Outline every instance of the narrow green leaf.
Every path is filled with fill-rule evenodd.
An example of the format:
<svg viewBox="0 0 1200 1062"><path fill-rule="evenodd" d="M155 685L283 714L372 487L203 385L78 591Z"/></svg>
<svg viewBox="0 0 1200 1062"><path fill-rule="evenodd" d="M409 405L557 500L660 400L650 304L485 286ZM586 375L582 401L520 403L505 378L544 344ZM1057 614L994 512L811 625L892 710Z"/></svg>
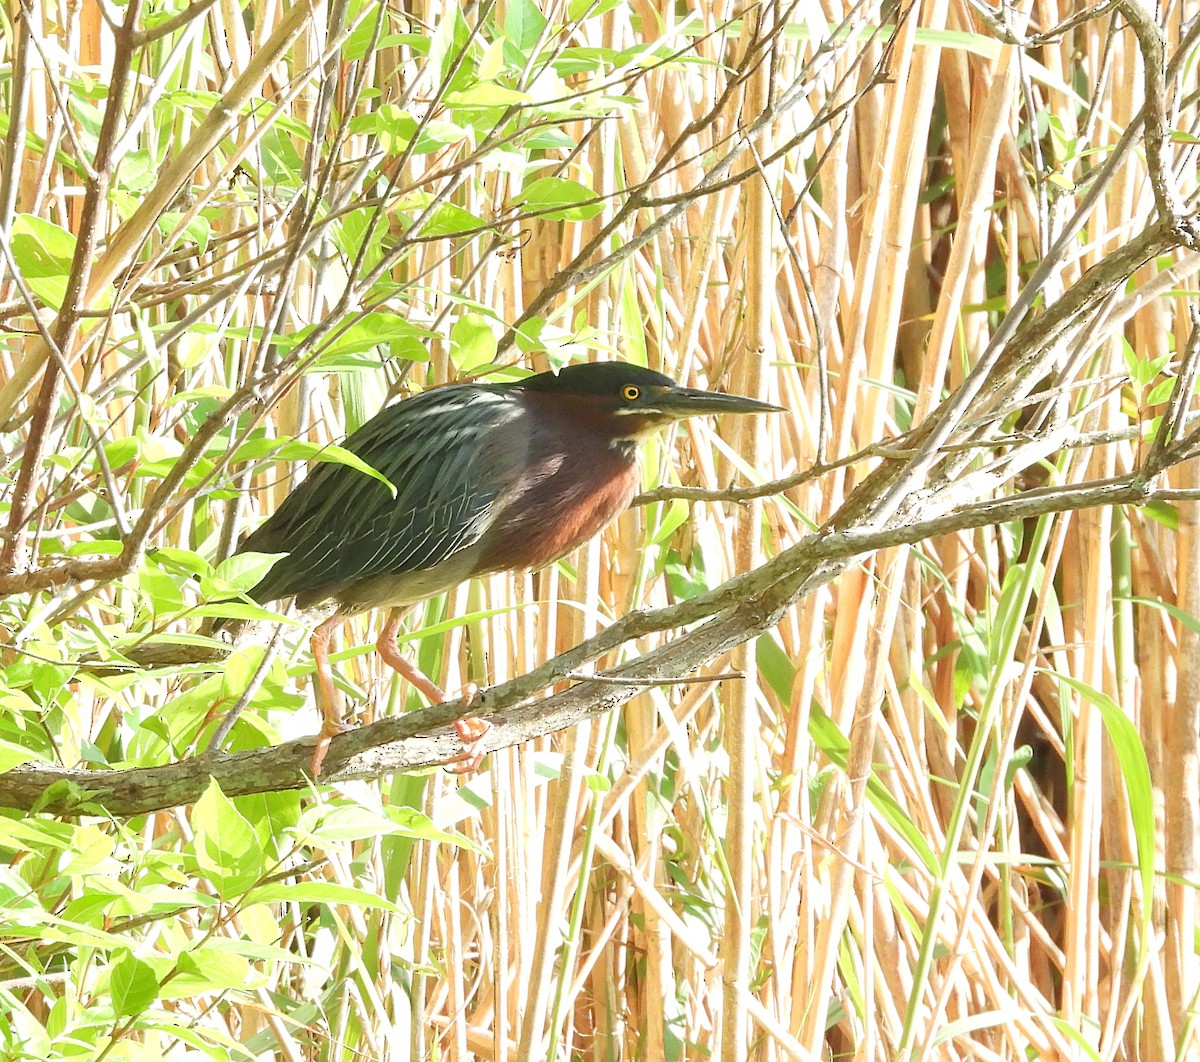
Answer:
<svg viewBox="0 0 1200 1062"><path fill-rule="evenodd" d="M246 903L319 903L333 905L345 904L385 910L397 913L402 912L402 908L370 891L332 883L304 881L291 884L273 884L254 889L246 897Z"/></svg>
<svg viewBox="0 0 1200 1062"><path fill-rule="evenodd" d="M394 498L396 492L395 488L386 477L349 450L335 444L322 444L289 438L272 439L260 438L248 441L239 447L231 459L234 463L259 459L269 454L281 460L315 460L347 465L385 485Z"/></svg>
<svg viewBox="0 0 1200 1062"><path fill-rule="evenodd" d="M1083 682L1065 674L1050 671L1058 680L1075 691L1099 711L1119 766L1127 794L1130 817L1138 852L1138 862L1142 885L1144 928L1148 931L1152 905L1155 865L1155 826L1153 794L1149 765L1140 735L1133 723L1122 709L1111 697Z"/></svg>

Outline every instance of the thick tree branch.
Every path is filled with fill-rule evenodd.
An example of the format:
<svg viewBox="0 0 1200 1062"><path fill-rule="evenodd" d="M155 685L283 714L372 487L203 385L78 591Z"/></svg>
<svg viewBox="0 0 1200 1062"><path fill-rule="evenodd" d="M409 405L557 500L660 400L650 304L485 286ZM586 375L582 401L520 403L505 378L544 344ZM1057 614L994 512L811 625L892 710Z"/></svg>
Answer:
<svg viewBox="0 0 1200 1062"><path fill-rule="evenodd" d="M491 751L571 727L588 716L605 713L644 691L648 680L669 681L708 666L733 647L766 631L794 604L870 552L982 526L1105 505L1137 504L1178 498L1178 492L1158 491L1139 474L1063 487L1043 487L1008 498L975 503L943 514L874 531L818 531L753 571L676 606L633 613L568 652L518 678L483 691L469 706L458 700L377 722L333 738L321 782L362 780L434 768L461 749L450 723L469 713L487 718L495 725L487 741ZM67 816L101 815L134 816L196 801L213 778L229 796L309 787L312 737L257 750L204 756L154 767L108 771L25 765L0 776L0 806ZM701 624L595 681L584 681L548 698L544 691L611 649L645 635L690 626Z"/></svg>

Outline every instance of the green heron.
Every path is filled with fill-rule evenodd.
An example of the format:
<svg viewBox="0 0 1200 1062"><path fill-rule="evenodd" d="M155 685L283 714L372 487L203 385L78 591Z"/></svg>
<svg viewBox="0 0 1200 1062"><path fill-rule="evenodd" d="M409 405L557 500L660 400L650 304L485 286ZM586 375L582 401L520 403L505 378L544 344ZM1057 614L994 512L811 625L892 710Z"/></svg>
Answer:
<svg viewBox="0 0 1200 1062"><path fill-rule="evenodd" d="M293 597L300 610L323 606L327 616L314 630L311 641L322 726L312 764L316 776L332 736L342 731L329 655L330 638L344 618L377 607L391 610L376 643L381 658L436 704L446 699L446 694L401 655L397 642L403 608L478 575L538 568L566 555L602 530L629 506L639 486L637 447L652 432L672 422L700 414L769 412L780 408L749 398L683 387L658 372L619 362L572 365L511 383L466 383L437 388L385 408L350 436L342 445L382 474L395 489L343 464L321 463L239 547L239 552L287 553L249 593L260 603ZM455 724L467 750L453 761L478 766L486 723L469 717Z"/></svg>

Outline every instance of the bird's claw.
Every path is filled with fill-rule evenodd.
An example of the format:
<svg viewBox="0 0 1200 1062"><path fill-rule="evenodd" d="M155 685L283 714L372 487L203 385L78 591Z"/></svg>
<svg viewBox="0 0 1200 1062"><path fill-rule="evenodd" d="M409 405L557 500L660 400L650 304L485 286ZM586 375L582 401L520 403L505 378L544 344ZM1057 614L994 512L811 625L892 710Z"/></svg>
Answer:
<svg viewBox="0 0 1200 1062"><path fill-rule="evenodd" d="M488 751L483 747L487 736L493 728L491 723L479 717L467 716L454 721L454 727L464 746L463 752L445 761L443 765L444 769L451 773L464 775L471 774L478 770Z"/></svg>
<svg viewBox="0 0 1200 1062"><path fill-rule="evenodd" d="M311 776L315 779L319 776L330 745L333 738L350 730L350 727L336 720L325 718L322 723L322 727L317 736L316 743L310 764Z"/></svg>

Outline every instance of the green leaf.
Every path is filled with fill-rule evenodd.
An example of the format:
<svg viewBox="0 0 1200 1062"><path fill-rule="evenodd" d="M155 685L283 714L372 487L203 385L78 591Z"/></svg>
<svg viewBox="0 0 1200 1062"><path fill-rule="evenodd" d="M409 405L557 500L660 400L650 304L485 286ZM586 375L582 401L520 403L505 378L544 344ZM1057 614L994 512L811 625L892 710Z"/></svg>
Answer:
<svg viewBox="0 0 1200 1062"><path fill-rule="evenodd" d="M571 22L582 20L586 14L588 19L596 18L619 6L622 0L569 0L568 7L568 16Z"/></svg>
<svg viewBox="0 0 1200 1062"><path fill-rule="evenodd" d="M117 1015L139 1015L158 997L159 983L152 968L128 951L126 955L109 969L109 987L114 1010Z"/></svg>
<svg viewBox="0 0 1200 1062"><path fill-rule="evenodd" d="M231 653L221 667L222 683L221 697L231 700L238 698L245 692L262 660L265 649L262 645L251 645Z"/></svg>
<svg viewBox="0 0 1200 1062"><path fill-rule="evenodd" d="M180 337L175 346L176 359L180 369L190 369L202 365L214 354L218 352L219 337L214 333L190 329Z"/></svg>
<svg viewBox="0 0 1200 1062"><path fill-rule="evenodd" d="M254 588L287 553L264 553L248 551L230 557L220 563L211 578L202 581L202 592L209 596L216 596L206 592L205 585L212 585L218 588L216 593L244 593Z"/></svg>
<svg viewBox="0 0 1200 1062"><path fill-rule="evenodd" d="M282 883L263 886L252 890L246 897L246 903L319 903L331 905L344 904L385 910L395 913L402 913L402 908L368 890L324 882L303 881L291 884Z"/></svg>
<svg viewBox="0 0 1200 1062"><path fill-rule="evenodd" d="M393 823L393 832L415 840L422 840L439 843L444 843L466 848L479 853L484 852L481 847L465 835L455 831L440 828L426 815L413 808L405 806L387 806L384 810Z"/></svg>
<svg viewBox="0 0 1200 1062"><path fill-rule="evenodd" d="M216 781L212 780L208 788L195 805L192 818L195 831L195 852L198 863L214 884L223 899L241 895L259 879L263 872L265 855L255 831L223 793Z"/></svg>
<svg viewBox="0 0 1200 1062"><path fill-rule="evenodd" d="M470 136L463 126L443 118L429 119L422 125L414 115L391 104L383 104L375 111L353 118L349 124L351 132L372 133L378 138L381 147L390 154L410 149L413 155L428 154L461 142Z"/></svg>
<svg viewBox="0 0 1200 1062"><path fill-rule="evenodd" d="M504 23L504 34L520 52L523 60L529 58L547 24L546 19L533 0L509 0Z"/></svg>
<svg viewBox="0 0 1200 1062"><path fill-rule="evenodd" d="M193 550L174 546L162 546L151 549L148 555L165 570L174 571L187 577L208 575L212 573L212 567L208 560Z"/></svg>
<svg viewBox="0 0 1200 1062"><path fill-rule="evenodd" d="M1140 511L1152 519L1173 531L1179 531L1179 510L1169 502L1154 500L1140 507Z"/></svg>
<svg viewBox="0 0 1200 1062"><path fill-rule="evenodd" d="M155 614L178 611L184 606L181 588L174 578L154 566L150 562L140 568L137 575L139 588Z"/></svg>
<svg viewBox="0 0 1200 1062"><path fill-rule="evenodd" d="M201 950L180 953L175 960L150 956L148 962L162 978L171 973L176 974L161 984L159 998L165 1000L182 998L224 989L243 990L260 986L268 980L267 976L259 973L244 957L212 947L206 947Z"/></svg>
<svg viewBox="0 0 1200 1062"><path fill-rule="evenodd" d="M540 335L546 324L546 319L542 317L532 317L515 332L516 343L523 352L528 353L541 349Z"/></svg>
<svg viewBox="0 0 1200 1062"><path fill-rule="evenodd" d="M1149 930L1155 868L1155 824L1153 794L1150 771L1144 747L1138 730L1122 709L1111 697L1079 680L1061 673L1050 671L1058 680L1071 688L1099 711L1117 760L1127 793L1130 819L1138 852L1138 862L1142 883L1144 929Z"/></svg>
<svg viewBox="0 0 1200 1062"><path fill-rule="evenodd" d="M523 136L520 141L522 147L527 150L554 150L573 151L577 146L577 142L561 128L553 127L541 127L533 130L527 135Z"/></svg>
<svg viewBox="0 0 1200 1062"><path fill-rule="evenodd" d="M475 313L467 313L462 315L452 328L450 333L451 347L450 355L455 368L461 373L470 372L493 361L497 351L497 340L489 324L482 315Z"/></svg>
<svg viewBox="0 0 1200 1062"><path fill-rule="evenodd" d="M235 462L259 459L268 454L282 460L317 460L347 465L385 485L394 498L397 490L386 477L349 450L335 444L322 444L282 437L278 439L262 438L250 440L238 447L231 460Z"/></svg>
<svg viewBox="0 0 1200 1062"><path fill-rule="evenodd" d="M419 236L427 237L451 236L466 232L477 232L488 228L487 223L481 218L454 204L447 203L440 206L426 222L419 228Z"/></svg>
<svg viewBox="0 0 1200 1062"><path fill-rule="evenodd" d="M501 35L487 45L479 62L476 73L480 80L491 80L497 77L504 69L504 59L505 37ZM510 6L509 11L511 16L512 7Z"/></svg>
<svg viewBox="0 0 1200 1062"><path fill-rule="evenodd" d="M691 515L691 509L687 502L682 499L675 499L670 502L661 516L658 526L654 530L651 541L654 545L659 545L668 540L671 536Z"/></svg>
<svg viewBox="0 0 1200 1062"><path fill-rule="evenodd" d="M362 19L347 37L341 46L340 55L340 62L358 62L367 56L373 45L377 47L382 44L382 40L377 40L376 35L379 28L377 21L373 16Z"/></svg>
<svg viewBox="0 0 1200 1062"><path fill-rule="evenodd" d="M461 5L453 4L446 9L430 40L427 67L433 71L438 85L450 78L450 88L459 88L473 74L467 63L458 64L458 60L467 44L470 32L463 15Z"/></svg>
<svg viewBox="0 0 1200 1062"><path fill-rule="evenodd" d="M69 231L34 215L20 214L13 219L10 234L10 246L14 261L29 286L46 304L54 309L61 308L75 252L75 237Z"/></svg>
<svg viewBox="0 0 1200 1062"><path fill-rule="evenodd" d="M528 94L493 82L479 82L461 91L447 94L446 101L451 108L462 110L475 110L501 108L528 103L532 100Z"/></svg>
<svg viewBox="0 0 1200 1062"><path fill-rule="evenodd" d="M603 203L598 201L594 191L581 183L569 179L553 177L545 177L529 182L517 200L525 208L551 220L586 220L596 216L603 208Z"/></svg>
<svg viewBox="0 0 1200 1062"><path fill-rule="evenodd" d="M1151 388L1144 401L1144 405L1151 406L1166 402L1170 397L1178 383L1178 377L1169 377L1158 382Z"/></svg>
<svg viewBox="0 0 1200 1062"><path fill-rule="evenodd" d="M188 614L193 618L214 617L229 619L283 623L293 626L303 626L302 622L268 608L241 601L218 601L190 610Z"/></svg>
<svg viewBox="0 0 1200 1062"><path fill-rule="evenodd" d="M770 634L764 634L754 641L756 665L760 673L770 687L785 704L790 696L797 669L795 662Z"/></svg>
<svg viewBox="0 0 1200 1062"><path fill-rule="evenodd" d="M194 243L198 254L204 255L207 251L212 229L210 220L201 214L189 221L176 237L176 243ZM181 212L169 211L158 216L157 225L164 238L169 237L186 216Z"/></svg>
<svg viewBox="0 0 1200 1062"><path fill-rule="evenodd" d="M24 763L35 762L42 762L47 758L37 752L22 747L9 741L0 739L0 775ZM0 699L0 710L3 710L3 701Z"/></svg>

